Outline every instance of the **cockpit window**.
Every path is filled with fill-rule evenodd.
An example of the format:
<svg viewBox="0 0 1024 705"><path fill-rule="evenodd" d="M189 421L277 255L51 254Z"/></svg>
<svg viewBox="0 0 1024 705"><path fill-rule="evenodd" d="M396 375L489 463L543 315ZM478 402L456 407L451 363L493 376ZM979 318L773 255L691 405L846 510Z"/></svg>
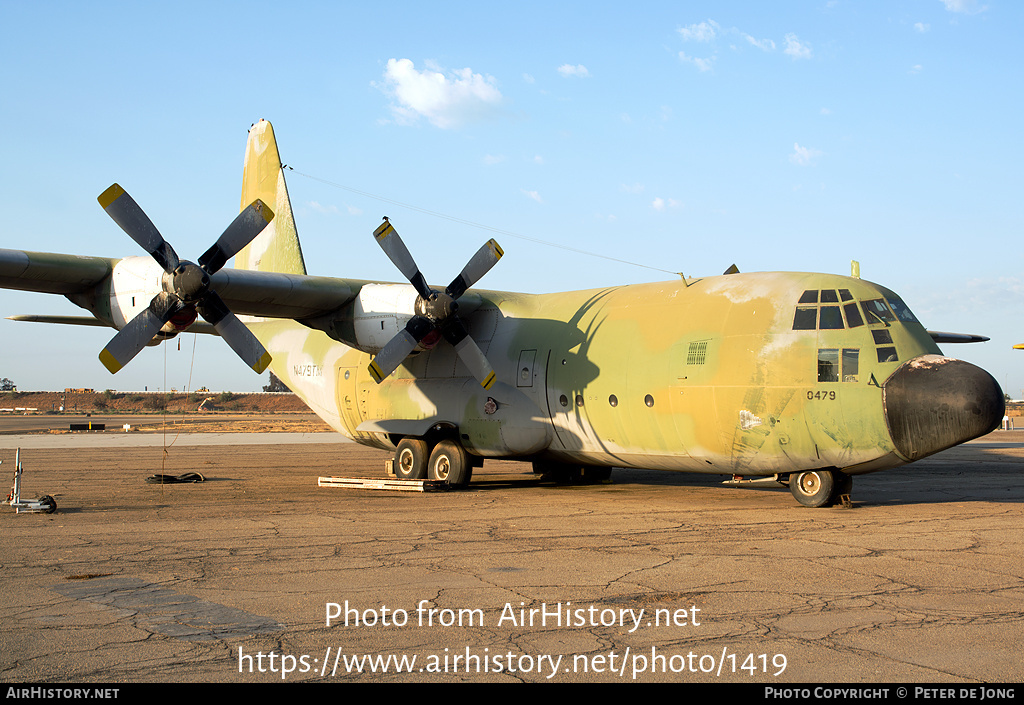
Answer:
<svg viewBox="0 0 1024 705"><path fill-rule="evenodd" d="M818 301L818 290L805 290L799 299L798 303L803 304L816 304Z"/></svg>
<svg viewBox="0 0 1024 705"><path fill-rule="evenodd" d="M843 318L840 312L840 307L838 306L821 306L820 310L819 329L824 330L840 330L844 328Z"/></svg>
<svg viewBox="0 0 1024 705"><path fill-rule="evenodd" d="M881 324L884 322L894 322L896 318L883 299L876 299L861 302L868 324Z"/></svg>
<svg viewBox="0 0 1024 705"><path fill-rule="evenodd" d="M823 303L838 303L839 299L835 290L822 290L820 300Z"/></svg>
<svg viewBox="0 0 1024 705"><path fill-rule="evenodd" d="M917 323L918 321L914 315L903 301L894 295L891 295L886 297L896 316L901 322L908 322Z"/></svg>
<svg viewBox="0 0 1024 705"><path fill-rule="evenodd" d="M850 301L854 298L851 293L848 289L840 289L839 292L841 300L845 302Z"/></svg>
<svg viewBox="0 0 1024 705"><path fill-rule="evenodd" d="M815 330L817 321L817 307L799 307L798 305L794 319L793 330Z"/></svg>
<svg viewBox="0 0 1024 705"><path fill-rule="evenodd" d="M847 319L847 323L850 328L854 328L863 325L863 321L856 303L854 302L844 304L843 308Z"/></svg>

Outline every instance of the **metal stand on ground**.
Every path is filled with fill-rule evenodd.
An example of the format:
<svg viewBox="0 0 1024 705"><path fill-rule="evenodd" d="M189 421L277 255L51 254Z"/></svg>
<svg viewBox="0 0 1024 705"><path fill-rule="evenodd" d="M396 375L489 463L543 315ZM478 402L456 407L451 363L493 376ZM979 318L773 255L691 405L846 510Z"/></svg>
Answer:
<svg viewBox="0 0 1024 705"><path fill-rule="evenodd" d="M40 513L52 513L56 511L57 506L53 497L48 495L32 500L21 500L20 495L23 469L20 459L20 447L16 451L14 479L12 491L8 497L8 503L19 513L25 512Z"/></svg>

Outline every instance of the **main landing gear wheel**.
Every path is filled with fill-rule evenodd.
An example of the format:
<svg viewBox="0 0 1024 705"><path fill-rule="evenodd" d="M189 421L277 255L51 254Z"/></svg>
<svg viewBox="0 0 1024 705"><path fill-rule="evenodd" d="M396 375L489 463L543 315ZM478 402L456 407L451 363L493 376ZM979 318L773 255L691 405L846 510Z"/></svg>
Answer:
<svg viewBox="0 0 1024 705"><path fill-rule="evenodd" d="M467 453L458 443L448 440L443 440L436 445L430 456L428 466L429 479L443 481L453 488L461 488L468 484L471 478L472 470Z"/></svg>
<svg viewBox="0 0 1024 705"><path fill-rule="evenodd" d="M397 478L405 480L421 480L426 478L430 452L428 444L424 440L407 438L400 441L396 449L394 465L394 471Z"/></svg>
<svg viewBox="0 0 1024 705"><path fill-rule="evenodd" d="M790 475L789 486L792 494L799 503L805 506L814 508L833 505L841 494L849 494L852 488L852 477L838 471L820 470L804 471Z"/></svg>

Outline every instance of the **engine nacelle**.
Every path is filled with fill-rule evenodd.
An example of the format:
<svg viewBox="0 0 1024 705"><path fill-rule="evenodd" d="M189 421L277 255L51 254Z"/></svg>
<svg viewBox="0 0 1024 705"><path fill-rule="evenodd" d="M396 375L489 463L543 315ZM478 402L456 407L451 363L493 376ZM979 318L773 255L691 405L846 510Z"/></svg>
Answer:
<svg viewBox="0 0 1024 705"><path fill-rule="evenodd" d="M352 305L353 326L356 346L359 350L375 355L396 335L404 329L409 320L416 315L415 306L418 295L413 286L398 284L364 284ZM422 350L427 348L421 344L416 350Z"/></svg>
<svg viewBox="0 0 1024 705"><path fill-rule="evenodd" d="M164 270L152 257L128 257L118 261L113 268L109 288L109 304L110 318L119 330L149 306L154 296L164 291ZM173 337L190 326L198 318L194 307L189 306L174 315L160 330L149 345L158 344L161 340Z"/></svg>
<svg viewBox="0 0 1024 705"><path fill-rule="evenodd" d="M150 305L154 296L163 291L162 283L163 269L152 257L128 257L118 261L113 268L109 290L110 314L113 322L118 329L122 328Z"/></svg>

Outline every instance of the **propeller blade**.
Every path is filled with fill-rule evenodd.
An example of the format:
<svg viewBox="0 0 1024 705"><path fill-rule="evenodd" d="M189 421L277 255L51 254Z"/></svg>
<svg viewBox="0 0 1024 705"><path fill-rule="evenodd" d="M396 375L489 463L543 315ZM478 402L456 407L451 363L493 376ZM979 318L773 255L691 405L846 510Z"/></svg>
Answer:
<svg viewBox="0 0 1024 705"><path fill-rule="evenodd" d="M259 235L272 220L274 216L273 212L265 203L258 199L240 212L212 247L198 259L198 263L207 273L212 274L220 270L227 261Z"/></svg>
<svg viewBox="0 0 1024 705"><path fill-rule="evenodd" d="M486 242L470 260L460 273L446 289L446 293L454 299L458 299L463 293L478 281L498 262L503 255L503 251L493 238Z"/></svg>
<svg viewBox="0 0 1024 705"><path fill-rule="evenodd" d="M473 376L479 381L484 388L489 390L494 383L496 378L493 368L475 342L469 335L465 326L457 316L452 316L446 319L441 327L441 331L446 340L453 345L459 357L468 368Z"/></svg>
<svg viewBox="0 0 1024 705"><path fill-rule="evenodd" d="M205 320L214 326L217 331L232 349L251 369L260 374L269 366L272 357L259 341L227 307L216 292L210 291L197 308Z"/></svg>
<svg viewBox="0 0 1024 705"><path fill-rule="evenodd" d="M385 253L413 286L422 298L429 299L432 293L409 251L393 226L386 219L374 232L374 237Z"/></svg>
<svg viewBox="0 0 1024 705"><path fill-rule="evenodd" d="M495 372L483 353L472 338L467 335L458 343L453 346L460 358L484 389L489 390L496 380Z"/></svg>
<svg viewBox="0 0 1024 705"><path fill-rule="evenodd" d="M126 233L155 259L167 273L172 273L179 263L179 259L172 247L164 239L150 219L126 191L115 183L98 197L99 203L107 213Z"/></svg>
<svg viewBox="0 0 1024 705"><path fill-rule="evenodd" d="M414 350L421 340L433 330L433 324L427 319L419 315L409 320L405 328L390 340L377 354L368 366L370 372L375 381L379 384L395 370L408 356Z"/></svg>
<svg viewBox="0 0 1024 705"><path fill-rule="evenodd" d="M132 360L153 338L162 327L172 316L180 305L176 298L166 293L161 293L153 298L149 307L141 312L115 335L99 355L100 361L112 374L116 373Z"/></svg>

